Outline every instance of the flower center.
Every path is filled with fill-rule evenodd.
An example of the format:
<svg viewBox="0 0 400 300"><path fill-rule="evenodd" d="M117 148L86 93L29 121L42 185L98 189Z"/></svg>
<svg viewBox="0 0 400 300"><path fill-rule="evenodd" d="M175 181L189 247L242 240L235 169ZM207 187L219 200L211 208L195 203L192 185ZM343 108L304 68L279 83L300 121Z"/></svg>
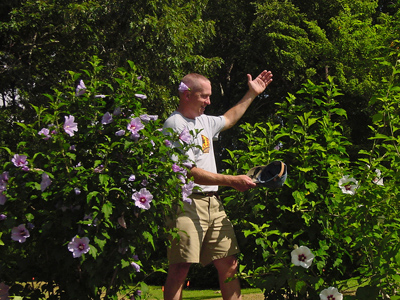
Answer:
<svg viewBox="0 0 400 300"><path fill-rule="evenodd" d="M349 184L345 186L346 191L347 190L351 190L351 184Z"/></svg>
<svg viewBox="0 0 400 300"><path fill-rule="evenodd" d="M304 262L306 260L306 256L304 254L300 254L299 256L298 254L298 260Z"/></svg>
<svg viewBox="0 0 400 300"><path fill-rule="evenodd" d="M81 252L82 251L85 249L85 244L81 243L82 244L79 244L78 248Z"/></svg>
<svg viewBox="0 0 400 300"><path fill-rule="evenodd" d="M332 295L328 295L327 299L330 300L335 300L335 297Z"/></svg>
<svg viewBox="0 0 400 300"><path fill-rule="evenodd" d="M139 201L142 203L146 203L147 200L146 197L142 197L144 196L140 197Z"/></svg>

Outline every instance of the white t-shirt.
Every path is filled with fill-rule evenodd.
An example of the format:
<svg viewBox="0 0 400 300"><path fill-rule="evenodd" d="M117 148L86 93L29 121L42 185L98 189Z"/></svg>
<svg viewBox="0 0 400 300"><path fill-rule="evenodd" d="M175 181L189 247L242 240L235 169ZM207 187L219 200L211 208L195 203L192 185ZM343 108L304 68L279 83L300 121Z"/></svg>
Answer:
<svg viewBox="0 0 400 300"><path fill-rule="evenodd" d="M190 159L197 167L213 173L217 173L213 144L213 139L218 137L218 135L225 125L225 120L224 116L214 116L202 115L193 119L186 118L181 114L175 110L164 123L164 128L172 128L178 135L186 128L191 132L199 131L198 135L193 137L193 143L196 145L201 146L201 150L197 147L192 147L187 153ZM201 185L195 184L198 186L205 192L218 191L218 185Z"/></svg>

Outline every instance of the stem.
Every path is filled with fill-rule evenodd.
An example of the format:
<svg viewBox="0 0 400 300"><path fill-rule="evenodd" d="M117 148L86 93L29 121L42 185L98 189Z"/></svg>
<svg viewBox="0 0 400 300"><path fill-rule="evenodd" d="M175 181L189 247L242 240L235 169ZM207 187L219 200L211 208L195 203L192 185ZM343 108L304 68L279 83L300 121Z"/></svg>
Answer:
<svg viewBox="0 0 400 300"><path fill-rule="evenodd" d="M114 282L116 276L118 271L118 266L115 270L111 280L108 288L107 288L105 296L107 296L108 293L112 286L113 286Z"/></svg>

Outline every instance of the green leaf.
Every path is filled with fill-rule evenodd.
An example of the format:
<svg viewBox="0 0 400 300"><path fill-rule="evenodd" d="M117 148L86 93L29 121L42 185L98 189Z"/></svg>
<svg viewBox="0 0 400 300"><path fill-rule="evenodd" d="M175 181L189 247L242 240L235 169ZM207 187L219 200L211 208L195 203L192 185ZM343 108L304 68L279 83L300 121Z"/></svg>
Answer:
<svg viewBox="0 0 400 300"><path fill-rule="evenodd" d="M298 191L294 191L293 193L292 191L292 194L295 200L296 204L298 204L300 206L304 203L306 199L305 200L305 196L304 193Z"/></svg>
<svg viewBox="0 0 400 300"><path fill-rule="evenodd" d="M152 267L152 271L155 272L165 273L166 275L167 271L165 269L161 268L157 268L153 266ZM242 265L239 266L242 267Z"/></svg>
<svg viewBox="0 0 400 300"><path fill-rule="evenodd" d="M32 222L34 219L34 215L31 213L27 213L25 216L28 222Z"/></svg>
<svg viewBox="0 0 400 300"><path fill-rule="evenodd" d="M111 215L113 211L113 204L109 201L107 201L107 202L103 204L102 209L102 211L106 219L108 219Z"/></svg>
<svg viewBox="0 0 400 300"><path fill-rule="evenodd" d="M91 244L89 244L90 249L89 250L89 255L90 255L94 258L96 258L98 255L99 254L97 248L95 247Z"/></svg>
<svg viewBox="0 0 400 300"><path fill-rule="evenodd" d="M87 196L87 203L89 203L93 197L96 197L97 199L97 195L100 193L97 191L94 191L90 192Z"/></svg>
<svg viewBox="0 0 400 300"><path fill-rule="evenodd" d="M311 126L317 122L319 118L309 118L308 121L308 126L310 127Z"/></svg>
<svg viewBox="0 0 400 300"><path fill-rule="evenodd" d="M125 191L124 190L120 188L117 188L113 187L115 188L110 188L109 192L110 191L117 191L124 195L125 195Z"/></svg>
<svg viewBox="0 0 400 300"><path fill-rule="evenodd" d="M400 90L400 86L392 86L390 89L390 91L399 92Z"/></svg>
<svg viewBox="0 0 400 300"><path fill-rule="evenodd" d="M28 130L28 128L26 124L18 122L16 122L14 123L20 126L26 130Z"/></svg>
<svg viewBox="0 0 400 300"><path fill-rule="evenodd" d="M100 251L102 251L107 242L105 239L100 239L96 236L94 237L94 241L99 247Z"/></svg>
<svg viewBox="0 0 400 300"><path fill-rule="evenodd" d="M349 236L347 236L343 239L349 244L352 242L352 238Z"/></svg>
<svg viewBox="0 0 400 300"><path fill-rule="evenodd" d="M121 267L122 269L130 266L130 261L122 259L121 262Z"/></svg>
<svg viewBox="0 0 400 300"><path fill-rule="evenodd" d="M303 167L299 166L298 169L303 172L308 172L313 170L313 167Z"/></svg>
<svg viewBox="0 0 400 300"><path fill-rule="evenodd" d="M380 133L377 134L372 138L377 139L389 139L390 137L386 135L382 134L378 134Z"/></svg>
<svg viewBox="0 0 400 300"><path fill-rule="evenodd" d="M145 239L149 242L150 242L154 249L155 249L153 235L147 231L144 231L142 234Z"/></svg>
<svg viewBox="0 0 400 300"><path fill-rule="evenodd" d="M318 186L315 182L307 182L306 181L305 186L310 192L315 192L317 190Z"/></svg>
<svg viewBox="0 0 400 300"><path fill-rule="evenodd" d="M383 115L382 113L378 113L374 115L373 115L372 119L373 123L381 122L383 119Z"/></svg>
<svg viewBox="0 0 400 300"><path fill-rule="evenodd" d="M106 174L99 174L99 180L102 185L106 187L107 187L110 179L110 178L111 177Z"/></svg>
<svg viewBox="0 0 400 300"><path fill-rule="evenodd" d="M342 259L338 258L337 258L334 263L333 266L336 267L340 266L342 263L343 262Z"/></svg>
<svg viewBox="0 0 400 300"><path fill-rule="evenodd" d="M399 266L400 264L400 252L396 252L398 253L395 255L396 262Z"/></svg>
<svg viewBox="0 0 400 300"><path fill-rule="evenodd" d="M347 114L345 110L340 108L333 108L335 109L331 109L330 111L337 114L338 115L343 116L347 116Z"/></svg>
<svg viewBox="0 0 400 300"><path fill-rule="evenodd" d="M306 282L302 280L299 280L293 279L292 278L288 280L288 283L290 287L294 292L298 293L303 294L305 289L306 289Z"/></svg>
<svg viewBox="0 0 400 300"><path fill-rule="evenodd" d="M9 155L13 155L13 154L9 148L7 147L3 147L5 146L1 147L0 148L1 149L3 149L7 151Z"/></svg>

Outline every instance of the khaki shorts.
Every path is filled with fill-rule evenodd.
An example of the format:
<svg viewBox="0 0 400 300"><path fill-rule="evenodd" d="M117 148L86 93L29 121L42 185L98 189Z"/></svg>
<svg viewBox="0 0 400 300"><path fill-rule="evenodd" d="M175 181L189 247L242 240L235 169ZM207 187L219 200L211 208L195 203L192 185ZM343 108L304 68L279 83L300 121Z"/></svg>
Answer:
<svg viewBox="0 0 400 300"><path fill-rule="evenodd" d="M225 212L222 202L215 196L210 197L196 194L191 195L193 201L191 204L184 202L183 212L180 209L176 220L169 222L168 226L179 228L179 232L180 240L175 239L171 241L171 246L168 250L168 258L170 264L181 263L200 263L204 266L210 263L214 260L230 256L240 252L233 227Z"/></svg>

